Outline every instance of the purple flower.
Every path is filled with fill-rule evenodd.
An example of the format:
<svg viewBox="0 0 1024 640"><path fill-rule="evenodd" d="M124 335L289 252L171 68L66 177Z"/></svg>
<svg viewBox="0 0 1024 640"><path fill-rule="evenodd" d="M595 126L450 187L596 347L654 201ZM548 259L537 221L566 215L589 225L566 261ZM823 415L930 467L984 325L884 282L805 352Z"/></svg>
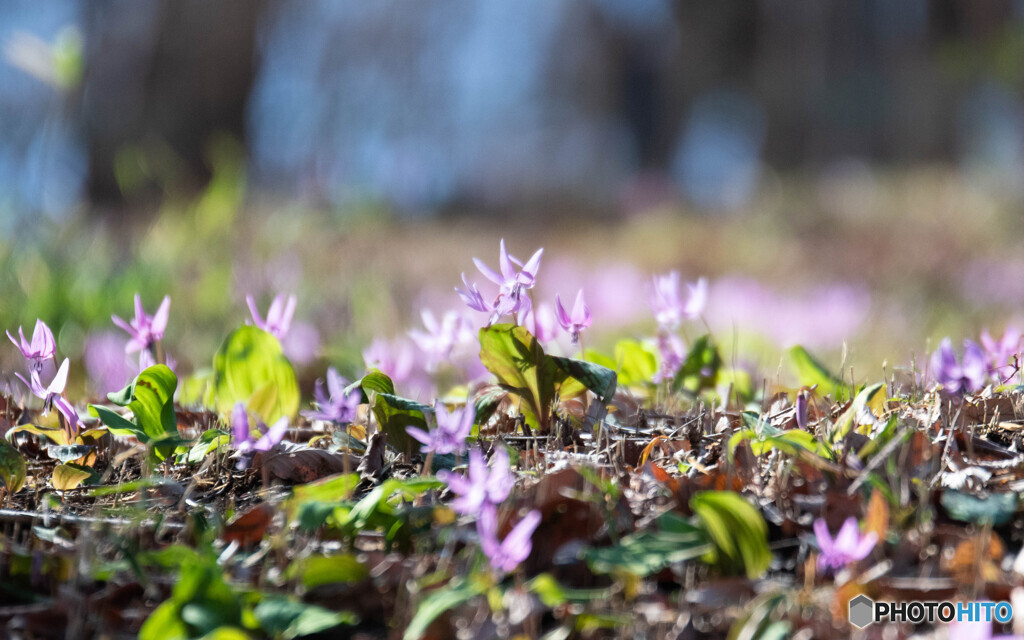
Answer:
<svg viewBox="0 0 1024 640"><path fill-rule="evenodd" d="M414 363L414 355L408 342L403 340L391 342L377 337L362 353L366 368L375 368L387 375L396 383L407 380L411 374Z"/></svg>
<svg viewBox="0 0 1024 640"><path fill-rule="evenodd" d="M470 435L475 417L475 407L470 398L464 408L448 412L444 404L440 402L435 403L435 415L437 423L437 428L429 432L424 431L416 427L406 427L408 434L423 444L421 451L425 453L432 452L439 454L447 454L452 453L463 454L466 450L466 438Z"/></svg>
<svg viewBox="0 0 1024 640"><path fill-rule="evenodd" d="M948 625L947 637L953 640L1014 640L1021 637L1017 635L1005 635L993 636L992 619L984 620L968 620L960 621L954 618ZM981 616L985 616L983 608L979 607L981 612ZM978 603L984 603L989 601L979 599Z"/></svg>
<svg viewBox="0 0 1024 640"><path fill-rule="evenodd" d="M659 333L657 344L660 356L659 370L654 377L654 382L658 383L673 379L684 362L686 354L685 345L679 336L664 329Z"/></svg>
<svg viewBox="0 0 1024 640"><path fill-rule="evenodd" d="M546 343L556 339L558 335L557 331L558 319L552 307L545 303L540 303L533 307L519 312L518 323L528 329L540 343Z"/></svg>
<svg viewBox="0 0 1024 640"><path fill-rule="evenodd" d="M518 313L530 307L530 299L522 295L522 290L534 287L543 249L537 250L525 264L508 254L503 238L500 244L499 262L500 274L475 257L473 260L479 271L487 278L499 286L498 295L492 303L487 303L475 284L470 285L463 274L464 290L455 288L461 299L472 309L492 314L488 323L493 323L499 318L505 315Z"/></svg>
<svg viewBox="0 0 1024 640"><path fill-rule="evenodd" d="M21 343L8 331L7 336L19 349L25 359L29 361L30 370L41 371L42 363L48 359L54 358L55 352L55 341L51 330L41 319L37 319L34 329L31 342L26 339L21 326L19 326L18 333Z"/></svg>
<svg viewBox="0 0 1024 640"><path fill-rule="evenodd" d="M981 343L992 369L993 374L999 382L1005 382L1015 371L1014 365L1008 363L1014 358L1020 356L1021 350L1021 333L1013 327L1007 327L1001 340L997 341L992 338L987 329L983 330L981 334Z"/></svg>
<svg viewBox="0 0 1024 640"><path fill-rule="evenodd" d="M347 394L344 392L348 382L335 368L331 367L327 369L326 382L327 392L325 392L323 379L318 379L315 384L314 393L316 410L303 411L302 415L312 420L320 420L337 424L351 423L357 418L359 405L361 404L361 392L357 387Z"/></svg>
<svg viewBox="0 0 1024 640"><path fill-rule="evenodd" d="M145 313L139 294L135 294L135 317L128 323L116 315L112 315L112 321L118 326L128 332L131 337L125 348L126 353L132 353L136 351L151 349L156 343L162 339L168 322L170 302L170 296L165 296L155 314L151 317Z"/></svg>
<svg viewBox="0 0 1024 640"><path fill-rule="evenodd" d="M651 305L659 326L665 329L675 329L685 319L692 319L702 314L706 305L708 284L706 278L700 278L695 284L687 283L689 295L685 301L681 298L680 289L680 276L678 272L673 271L665 275L654 277L654 287L651 299Z"/></svg>
<svg viewBox="0 0 1024 640"><path fill-rule="evenodd" d="M877 535L873 532L863 535L859 534L857 519L851 516L845 521L835 539L831 538L825 519L819 518L815 521L813 526L820 553L818 559L818 568L822 571L841 569L852 563L862 560L871 552L877 541Z"/></svg>
<svg viewBox="0 0 1024 640"><path fill-rule="evenodd" d="M449 361L456 346L471 340L473 336L469 322L461 315L453 311L445 312L440 324L430 310L423 310L421 315L426 331L414 329L409 331L408 335L426 355L426 367L428 371L435 371L439 364Z"/></svg>
<svg viewBox="0 0 1024 640"><path fill-rule="evenodd" d="M69 361L66 357L49 384L44 386L40 378L40 372L32 369L28 381L18 373L15 374L30 390L35 395L44 401L44 415L53 406L55 399L59 397L63 392L67 382L69 367Z"/></svg>
<svg viewBox="0 0 1024 640"><path fill-rule="evenodd" d="M477 523L477 528L482 550L488 558L493 569L502 572L511 572L528 557L532 548L532 536L540 522L542 516L538 510L531 510L508 534L502 542L497 539L497 507L493 504L487 504L482 507Z"/></svg>
<svg viewBox="0 0 1024 640"><path fill-rule="evenodd" d="M947 337L942 340L939 347L931 357L930 366L931 373L948 394L956 394L979 391L984 387L987 376L987 359L981 348L971 340L964 340L964 354L962 360L959 364L953 350L951 340Z"/></svg>
<svg viewBox="0 0 1024 640"><path fill-rule="evenodd" d="M484 504L499 504L508 497L514 484L514 478L511 472L508 454L502 447L495 447L491 469L487 467L482 451L478 448L471 449L469 453L468 477L446 470L440 470L437 475L438 479L448 484L450 490L460 497L452 501L451 506L456 512L465 515L477 515Z"/></svg>
<svg viewBox="0 0 1024 640"><path fill-rule="evenodd" d="M240 402L235 405L232 415L232 439L234 447L241 454L237 466L239 470L247 468L251 462L253 454L257 451L268 451L282 440L288 429L288 422L287 417L280 418L275 424L268 428L261 421L257 421L257 430L264 433L254 441L250 430L248 418L244 404Z"/></svg>
<svg viewBox="0 0 1024 640"><path fill-rule="evenodd" d="M499 266L501 273L496 272L477 258L473 258L474 263L484 276L499 286L502 292L512 295L517 296L520 289L524 288L528 289L533 287L543 252L543 248L537 250L525 264L521 262L507 252L504 239L500 240ZM515 266L520 267L520 271L516 271Z"/></svg>
<svg viewBox="0 0 1024 640"><path fill-rule="evenodd" d="M53 404L64 418L67 429L72 437L76 436L81 431L82 425L80 418L73 406L64 398L58 395L53 400Z"/></svg>
<svg viewBox="0 0 1024 640"><path fill-rule="evenodd" d="M246 300L255 326L271 334L281 340L288 334L296 306L296 296L290 295L286 300L284 294L278 294L273 300L268 310L266 320L261 317L252 295L247 295Z"/></svg>
<svg viewBox="0 0 1024 640"><path fill-rule="evenodd" d="M556 316L561 327L571 334L571 340L573 344L578 344L581 331L591 326L592 320L590 309L586 304L584 298L583 290L581 288L576 297L572 312L571 314L567 313L559 296L556 293Z"/></svg>

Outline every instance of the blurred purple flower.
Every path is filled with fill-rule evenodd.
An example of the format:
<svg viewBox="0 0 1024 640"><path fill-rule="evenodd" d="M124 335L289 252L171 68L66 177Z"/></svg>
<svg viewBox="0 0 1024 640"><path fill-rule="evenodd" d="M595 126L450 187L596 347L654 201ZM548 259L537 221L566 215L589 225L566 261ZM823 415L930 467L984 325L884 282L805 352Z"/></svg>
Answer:
<svg viewBox="0 0 1024 640"><path fill-rule="evenodd" d="M686 354L685 344L679 336L663 328L659 333L657 344L659 355L659 369L652 380L657 383L673 379L684 362Z"/></svg>
<svg viewBox="0 0 1024 640"><path fill-rule="evenodd" d="M135 316L129 323L117 316L112 314L112 321L118 326L128 332L131 337L125 348L126 353L149 349L162 339L169 319L170 296L165 296L156 312L153 316L147 315L143 307L139 294L135 294Z"/></svg>
<svg viewBox="0 0 1024 640"><path fill-rule="evenodd" d="M514 486L514 478L511 472L508 454L503 447L496 446L492 461L492 467L488 469L483 453L479 448L470 449L469 454L468 475L464 476L448 470L440 470L437 475L438 479L448 484L450 490L459 497L451 502L451 508L462 515L478 515L484 504L499 504L507 498Z"/></svg>
<svg viewBox="0 0 1024 640"><path fill-rule="evenodd" d="M88 334L83 349L83 359L87 374L92 383L93 390L101 396L122 389L135 373L129 360L124 351L123 342L119 335L109 331Z"/></svg>
<svg viewBox="0 0 1024 640"><path fill-rule="evenodd" d="M482 550L488 558L493 569L503 572L511 572L528 557L532 549L532 536L541 520L540 510L532 510L510 531L503 541L499 541L497 537L498 522L497 517L497 507L490 503L483 506L477 521L477 528Z"/></svg>
<svg viewBox="0 0 1024 640"><path fill-rule="evenodd" d="M81 431L82 425L80 418L73 406L64 398L58 395L53 400L53 404L64 418L67 430L72 437L76 436Z"/></svg>
<svg viewBox="0 0 1024 640"><path fill-rule="evenodd" d="M535 306L520 312L518 319L519 324L527 328L541 344L555 340L558 336L557 330L558 320L552 307L545 303L540 303Z"/></svg>
<svg viewBox="0 0 1024 640"><path fill-rule="evenodd" d="M695 284L687 283L688 293L687 300L683 300L680 291L680 276L678 272L673 271L665 275L654 277L654 287L651 299L651 305L659 326L665 329L676 329L684 319L695 318L702 314L706 305L708 284L706 278L700 278Z"/></svg>
<svg viewBox="0 0 1024 640"><path fill-rule="evenodd" d="M40 378L40 372L36 370L31 370L28 381L19 373L15 374L29 389L34 395L43 400L44 404L44 414L48 413L54 402L63 392L66 386L69 369L69 360L65 358L54 377L48 385L44 386Z"/></svg>
<svg viewBox="0 0 1024 640"><path fill-rule="evenodd" d="M422 310L421 317L426 331L415 329L409 331L408 335L426 355L426 369L431 372L436 370L439 364L450 361L454 348L458 345L472 340L473 334L470 322L460 314L454 311L446 312L439 323L432 312L428 310Z"/></svg>
<svg viewBox="0 0 1024 640"><path fill-rule="evenodd" d="M452 453L461 454L466 451L466 439L471 433L475 416L475 406L470 398L464 408L449 412L442 402L435 402L435 416L438 428L428 432L413 426L405 428L408 434L423 444L421 451L425 453L432 452L439 454L448 454Z"/></svg>
<svg viewBox="0 0 1024 640"><path fill-rule="evenodd" d="M988 369L986 356L980 347L972 341L964 340L964 352L962 360L959 364L953 349L951 340L947 337L942 340L938 349L933 353L930 363L930 371L935 380L943 386L945 391L950 394L959 394L979 391L984 388Z"/></svg>
<svg viewBox="0 0 1024 640"><path fill-rule="evenodd" d="M20 325L18 331L20 342L8 331L7 336L19 349L24 357L29 363L30 370L37 371L41 370L42 363L48 359L54 358L55 352L55 341L51 330L41 319L37 319L30 342L26 338Z"/></svg>
<svg viewBox="0 0 1024 640"><path fill-rule="evenodd" d="M994 377L1000 382L1006 382L1015 372L1015 365L1009 364L1015 357L1019 357L1021 353L1021 333L1015 327L1007 327L1001 340L997 341L993 339L987 329L983 330L980 337L982 346L988 359Z"/></svg>
<svg viewBox="0 0 1024 640"><path fill-rule="evenodd" d="M268 310L265 322L261 316L252 295L246 295L246 301L255 326L273 335L279 340L283 340L289 331L296 306L296 295L289 295L286 301L284 294L278 294L274 298Z"/></svg>
<svg viewBox="0 0 1024 640"><path fill-rule="evenodd" d="M314 394L316 410L301 411L302 415L312 420L320 420L337 424L344 424L353 422L358 416L358 410L362 398L362 394L358 386L346 395L345 389L348 385L348 380L341 376L334 367L329 367L326 374L326 392L324 386L324 380L318 379L315 384Z"/></svg>
<svg viewBox="0 0 1024 640"><path fill-rule="evenodd" d="M825 519L819 518L815 521L813 527L820 553L818 557L818 568L822 571L841 569L852 563L862 560L871 552L877 541L877 535L872 531L863 536L859 533L857 519L851 516L845 521L835 539L831 537Z"/></svg>
<svg viewBox="0 0 1024 640"><path fill-rule="evenodd" d="M466 279L465 273L462 273L462 279L465 289L454 288L456 292L465 304L471 309L482 312L489 313L494 311L493 307L486 302L475 283L471 284Z"/></svg>
<svg viewBox="0 0 1024 640"><path fill-rule="evenodd" d="M293 322L287 334L281 341L283 352L293 364L301 365L311 363L317 356L320 345L320 335L315 326L308 322Z"/></svg>
<svg viewBox="0 0 1024 640"><path fill-rule="evenodd" d="M572 343L578 345L580 333L592 325L592 318L590 310L585 302L583 289L579 289L571 314L567 313L559 296L556 293L556 316L561 327L570 334Z"/></svg>
<svg viewBox="0 0 1024 640"><path fill-rule="evenodd" d="M268 428L261 421L257 421L257 430L264 433L254 441L251 433L247 414L244 404L240 402L235 405L232 414L232 440L234 448L241 454L237 466L239 470L247 468L251 463L253 454L258 451L268 451L280 442L286 433L289 425L287 417L280 418L275 424Z"/></svg>
<svg viewBox="0 0 1024 640"><path fill-rule="evenodd" d="M389 341L377 337L362 353L365 365L369 369L377 369L389 376L396 383L407 380L411 374L414 363L414 356L410 344L403 340Z"/></svg>

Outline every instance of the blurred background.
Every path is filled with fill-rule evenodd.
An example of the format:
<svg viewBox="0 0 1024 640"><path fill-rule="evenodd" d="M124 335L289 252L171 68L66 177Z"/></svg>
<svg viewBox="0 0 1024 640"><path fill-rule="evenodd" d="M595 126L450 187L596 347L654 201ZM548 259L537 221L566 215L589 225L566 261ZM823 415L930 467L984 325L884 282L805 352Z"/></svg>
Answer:
<svg viewBox="0 0 1024 640"><path fill-rule="evenodd" d="M923 1L781 2L770 0L523 0L513 3L188 0L6 0L0 4L0 326L10 331L43 317L55 329L61 353L73 358L87 393L120 387L134 363L123 355L124 334L111 325L110 314L130 316L135 291L151 313L166 292L173 297L166 346L185 373L207 367L220 339L248 317L244 296L253 293L263 311L276 293L296 293L299 310L284 346L310 382L330 363L355 376L369 359L396 367L423 357L406 332L423 326L420 310L466 312L453 292L462 272L479 281L471 257L496 265L500 237L520 259L545 246L537 299L570 298L583 286L596 318L587 340L597 346L656 333L648 301L651 275L676 269L689 281L705 275L711 284L705 319L733 357L749 358L774 377L784 347L802 343L833 367L872 377L922 361L943 335L958 341L1024 321L1024 2ZM14 346L0 350L4 371L21 366Z"/></svg>

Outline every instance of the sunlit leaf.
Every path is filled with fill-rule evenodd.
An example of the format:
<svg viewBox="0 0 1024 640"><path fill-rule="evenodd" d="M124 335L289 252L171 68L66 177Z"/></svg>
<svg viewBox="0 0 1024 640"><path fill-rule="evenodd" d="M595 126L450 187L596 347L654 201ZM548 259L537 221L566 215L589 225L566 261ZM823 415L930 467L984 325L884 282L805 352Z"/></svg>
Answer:
<svg viewBox="0 0 1024 640"><path fill-rule="evenodd" d="M701 527L714 545L715 551L708 559L731 571L743 571L751 580L760 577L767 569L771 561L771 552L768 545L767 526L759 510L748 502L742 495L729 491L705 491L694 495L690 502L691 508L698 519Z"/></svg>
<svg viewBox="0 0 1024 640"><path fill-rule="evenodd" d="M419 640L425 633L432 622L443 613L462 604L484 592L482 586L473 581L469 581L456 579L444 586L428 593L418 606L414 615L403 635L403 640Z"/></svg>
<svg viewBox="0 0 1024 640"><path fill-rule="evenodd" d="M24 485L27 469L26 461L20 452L13 446L5 440L0 440L0 479L10 493L17 493Z"/></svg>
<svg viewBox="0 0 1024 640"><path fill-rule="evenodd" d="M237 329L226 338L214 358L214 379L213 383L216 410L226 416L237 402L248 403L256 392L270 393L264 390L268 385L273 387L276 397L267 414L259 417L268 424L272 424L283 416L293 417L298 410L300 398L297 381L291 364L282 352L280 344L274 336L254 326L245 325Z"/></svg>
<svg viewBox="0 0 1024 640"><path fill-rule="evenodd" d="M92 469L78 465L72 464L62 464L55 467L52 477L52 483L55 490L62 491L66 491L76 488L86 481L94 477L98 477Z"/></svg>
<svg viewBox="0 0 1024 640"><path fill-rule="evenodd" d="M428 405L404 398L384 393L375 393L372 410L379 427L387 436L387 443L402 452L417 450L419 443L409 436L406 431L406 427L413 426L428 431L425 414L434 412L432 408Z"/></svg>
<svg viewBox="0 0 1024 640"><path fill-rule="evenodd" d="M352 554L339 554L328 556L316 555L298 559L290 564L285 572L286 580L300 580L305 588L311 589L324 584L360 582L369 575L369 569Z"/></svg>
<svg viewBox="0 0 1024 640"><path fill-rule="evenodd" d="M789 356L794 368L801 386L812 386L817 385L819 393L832 396L833 400L840 401L849 394L849 387L839 378L831 373L802 346L796 345L789 350Z"/></svg>
<svg viewBox="0 0 1024 640"><path fill-rule="evenodd" d="M722 361L720 354L710 335L703 335L694 342L683 364L673 379L671 387L673 391L686 391L692 394L697 394L706 389L714 389L717 383Z"/></svg>

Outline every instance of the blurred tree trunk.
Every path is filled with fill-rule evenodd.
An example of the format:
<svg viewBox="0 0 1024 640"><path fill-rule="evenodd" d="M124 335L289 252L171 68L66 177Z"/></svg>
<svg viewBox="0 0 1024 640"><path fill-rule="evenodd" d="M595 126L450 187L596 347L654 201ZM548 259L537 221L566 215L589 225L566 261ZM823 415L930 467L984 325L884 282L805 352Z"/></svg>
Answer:
<svg viewBox="0 0 1024 640"><path fill-rule="evenodd" d="M210 169L204 153L211 136L220 132L243 138L246 101L254 78L256 28L265 3L246 0L96 0L85 3L86 67L81 98L81 124L89 158L88 198L97 205L118 205L128 198L134 202L149 200L171 190L194 191L206 183Z"/></svg>

